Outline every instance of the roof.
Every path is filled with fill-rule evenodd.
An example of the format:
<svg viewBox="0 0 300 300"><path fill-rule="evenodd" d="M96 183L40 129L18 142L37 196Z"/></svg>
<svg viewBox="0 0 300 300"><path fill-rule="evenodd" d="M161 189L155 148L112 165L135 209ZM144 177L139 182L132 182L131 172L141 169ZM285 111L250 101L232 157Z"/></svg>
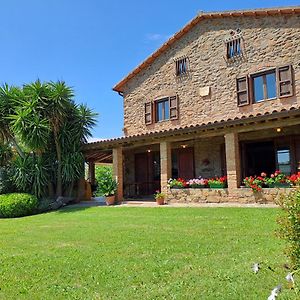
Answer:
<svg viewBox="0 0 300 300"><path fill-rule="evenodd" d="M289 109L273 110L272 112L258 113L254 115L251 114L247 116L245 115L231 119L231 118L213 122L210 122L187 126L181 127L175 127L175 128L146 133L120 137L111 139L103 140L86 144L83 147L84 152L91 150L98 149L108 150L118 146L122 146L147 139L158 138L163 138L171 136L176 134L180 135L209 130L217 130L221 128L226 128L236 126L243 126L259 122L264 122L269 120L274 121L281 119L285 120L287 118L294 117L299 118L299 124L300 122L300 107L290 107Z"/></svg>
<svg viewBox="0 0 300 300"><path fill-rule="evenodd" d="M294 6L290 7L285 7L269 8L246 10L240 10L217 12L201 12L193 19L188 23L179 31L174 35L157 50L153 53L118 83L112 89L117 92L123 92L123 88L126 83L135 76L150 65L152 64L155 59L167 50L178 40L188 32L194 27L201 21L205 19L211 19L231 17L250 16L264 16L284 14L293 14L300 13L300 6Z"/></svg>

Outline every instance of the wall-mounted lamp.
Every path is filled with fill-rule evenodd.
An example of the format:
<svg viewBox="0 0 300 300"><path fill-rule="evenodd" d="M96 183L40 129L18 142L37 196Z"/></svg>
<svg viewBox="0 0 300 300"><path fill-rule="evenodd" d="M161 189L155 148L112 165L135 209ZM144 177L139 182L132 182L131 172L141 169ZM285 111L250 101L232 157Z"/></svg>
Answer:
<svg viewBox="0 0 300 300"><path fill-rule="evenodd" d="M148 149L147 152L150 153L151 151L151 149Z"/></svg>
<svg viewBox="0 0 300 300"><path fill-rule="evenodd" d="M180 146L184 149L187 148L188 145L184 144Z"/></svg>
<svg viewBox="0 0 300 300"><path fill-rule="evenodd" d="M276 132L280 133L282 130L281 128L276 128Z"/></svg>

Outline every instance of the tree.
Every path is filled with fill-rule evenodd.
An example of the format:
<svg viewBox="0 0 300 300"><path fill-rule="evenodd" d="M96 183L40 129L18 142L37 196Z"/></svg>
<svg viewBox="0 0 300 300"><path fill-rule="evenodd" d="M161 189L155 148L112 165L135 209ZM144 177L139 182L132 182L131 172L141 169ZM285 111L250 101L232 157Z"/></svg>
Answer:
<svg viewBox="0 0 300 300"><path fill-rule="evenodd" d="M7 140L13 143L16 149L18 148L19 157L15 161L15 177L18 187L26 191L30 190L38 196L45 194L56 196L71 195L75 181L82 176L84 160L81 150L81 146L91 134L91 129L95 124L96 114L84 105L76 105L73 99L74 95L73 90L62 81L42 83L38 80L32 83L24 85L22 89L4 85L0 91L0 116L4 120L0 124L0 134ZM4 104L8 98L8 104Z"/></svg>

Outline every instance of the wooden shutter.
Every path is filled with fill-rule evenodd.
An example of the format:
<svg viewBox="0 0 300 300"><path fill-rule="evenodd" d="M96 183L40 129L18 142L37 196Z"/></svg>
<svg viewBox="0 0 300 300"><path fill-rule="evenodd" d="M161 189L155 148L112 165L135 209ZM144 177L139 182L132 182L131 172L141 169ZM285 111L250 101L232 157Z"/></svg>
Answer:
<svg viewBox="0 0 300 300"><path fill-rule="evenodd" d="M236 79L237 91L237 100L238 106L250 105L249 104L250 102L249 98L249 88L248 79L247 75Z"/></svg>
<svg viewBox="0 0 300 300"><path fill-rule="evenodd" d="M146 103L145 104L145 124L148 125L153 123L153 109L152 105L153 106L152 102L148 102Z"/></svg>
<svg viewBox="0 0 300 300"><path fill-rule="evenodd" d="M173 96L169 97L169 110L170 120L173 120L178 119L178 97L176 96Z"/></svg>
<svg viewBox="0 0 300 300"><path fill-rule="evenodd" d="M293 96L293 90L294 92L293 83L292 65L288 65L286 66L278 67L277 70L277 82L278 98L281 98Z"/></svg>

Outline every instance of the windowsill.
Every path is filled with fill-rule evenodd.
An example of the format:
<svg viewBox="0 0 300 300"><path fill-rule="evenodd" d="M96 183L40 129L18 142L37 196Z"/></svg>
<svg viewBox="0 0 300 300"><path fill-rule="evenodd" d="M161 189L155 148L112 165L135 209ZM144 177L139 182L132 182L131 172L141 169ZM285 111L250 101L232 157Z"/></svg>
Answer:
<svg viewBox="0 0 300 300"><path fill-rule="evenodd" d="M264 100L257 101L253 101L252 105L253 104L257 104L270 101L278 100L280 98L275 97L274 98L262 99Z"/></svg>
<svg viewBox="0 0 300 300"><path fill-rule="evenodd" d="M171 120L169 119L165 119L167 120L156 121L155 124L163 123Z"/></svg>

